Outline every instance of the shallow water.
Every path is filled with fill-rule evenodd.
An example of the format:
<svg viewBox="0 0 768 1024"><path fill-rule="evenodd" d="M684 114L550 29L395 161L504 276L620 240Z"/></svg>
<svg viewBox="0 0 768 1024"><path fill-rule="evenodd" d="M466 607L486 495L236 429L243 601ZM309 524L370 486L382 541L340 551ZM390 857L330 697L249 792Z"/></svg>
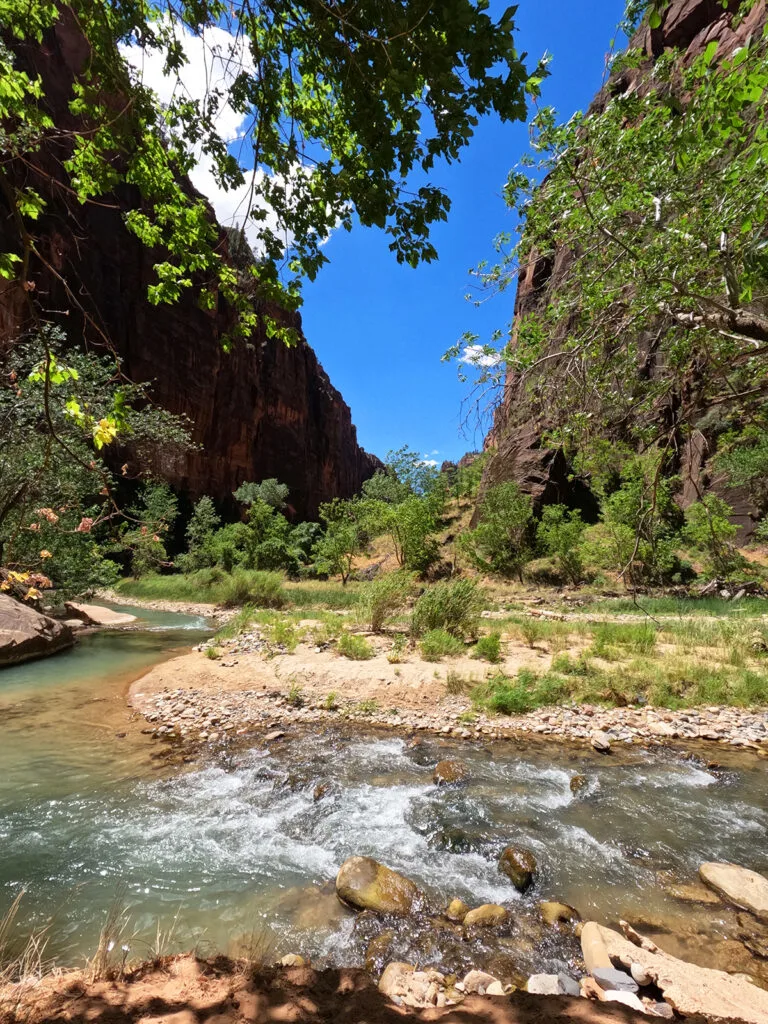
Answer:
<svg viewBox="0 0 768 1024"><path fill-rule="evenodd" d="M535 905L543 898L562 900L606 924L625 917L659 936L672 930L663 946L713 966L746 969L729 940L737 930L736 915L726 909L685 906L667 895L659 882L659 872L692 882L701 860L722 859L768 870L768 799L765 762L732 755L725 770L708 770L702 760L638 750L607 758L570 747L463 744L428 738L415 746L396 736L328 730L289 737L269 751L258 748L213 752L207 762L171 769L159 755L163 749L130 723L123 698L128 681L155 662L196 641L203 622L153 613L146 629L86 636L74 652L0 672L0 910L24 887L23 924L39 924L56 914L51 950L72 964L94 950L108 907L122 890L130 919L124 940L139 956L156 947L156 929L169 934L166 949L198 947L237 952L250 945L310 954L320 963L361 963L377 925L354 921L323 886L351 854L369 854L411 877L424 888L435 911L457 896L469 903L502 902L512 910L515 924L497 943L473 944L426 924L396 928L393 953L454 968L480 962L492 965L504 954L522 970L574 966L578 948L571 938L547 938L535 924ZM497 870L498 854L510 842L530 847L540 863L536 889L522 898ZM434 787L430 776L437 759L458 756L469 766L470 782L460 789ZM574 774L585 774L588 785L574 796L569 785ZM313 799L318 782L328 787L322 800Z"/></svg>

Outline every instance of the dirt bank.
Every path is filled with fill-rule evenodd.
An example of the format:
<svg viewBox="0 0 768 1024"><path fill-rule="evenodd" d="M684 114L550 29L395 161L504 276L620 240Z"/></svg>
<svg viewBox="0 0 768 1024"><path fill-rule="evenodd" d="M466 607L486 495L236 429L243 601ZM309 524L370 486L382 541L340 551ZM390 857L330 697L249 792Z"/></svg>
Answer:
<svg viewBox="0 0 768 1024"><path fill-rule="evenodd" d="M214 742L227 735L270 729L291 723L307 723L340 718L407 730L427 730L463 738L505 738L531 734L575 741L606 751L617 744L699 741L752 749L760 756L768 756L768 712L737 708L711 707L674 711L649 707L604 708L590 705L546 707L524 715L496 716L475 713L465 692L450 693L452 679L478 682L501 667L489 666L467 657L451 659L450 663L428 663L413 655L400 664L390 664L383 649L367 661L352 661L338 655L331 645L322 648L300 643L295 652L272 655L255 633L236 641L215 661L199 651L162 663L131 685L130 702L147 719L156 737L180 736ZM536 659L540 655L530 652L521 656Z"/></svg>
<svg viewBox="0 0 768 1024"><path fill-rule="evenodd" d="M117 1024L268 1024L416 1024L435 1020L445 1024L565 1024L570 1021L594 1024L632 1024L646 1018L622 1005L599 1003L579 997L535 996L517 992L503 997L470 996L457 1006L424 1010L408 1010L397 1006L380 993L373 978L363 971L351 969L316 971L308 967L258 969L223 958L203 962L189 954L138 967L122 981L89 981L81 971L50 976L31 986L8 986L0 992L0 1016L5 1024L78 1024L89 1021Z"/></svg>

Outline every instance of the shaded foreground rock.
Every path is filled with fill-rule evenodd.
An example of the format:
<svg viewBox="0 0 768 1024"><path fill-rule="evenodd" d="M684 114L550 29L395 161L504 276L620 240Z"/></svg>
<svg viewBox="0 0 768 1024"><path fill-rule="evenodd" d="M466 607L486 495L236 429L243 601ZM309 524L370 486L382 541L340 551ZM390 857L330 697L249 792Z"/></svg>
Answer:
<svg viewBox="0 0 768 1024"><path fill-rule="evenodd" d="M72 630L63 623L41 614L30 607L6 595L0 594L0 666L16 664L56 653L73 645L75 640Z"/></svg>
<svg viewBox="0 0 768 1024"><path fill-rule="evenodd" d="M360 910L369 910L379 914L387 915L408 916L423 902L423 894L413 882L370 857L354 856L343 863L336 877L336 893L342 901Z"/></svg>
<svg viewBox="0 0 768 1024"><path fill-rule="evenodd" d="M753 1024L768 1024L768 992L742 979L722 971L699 967L676 958L666 953L649 940L641 937L627 925L622 926L630 938L590 921L610 958L628 969L635 965L660 989L666 1001L674 1010L686 1016L699 1015L741 1020Z"/></svg>
<svg viewBox="0 0 768 1024"><path fill-rule="evenodd" d="M446 1006L445 976L434 970L419 971L409 964L401 962L393 962L386 965L378 984L379 991L398 1005L413 1007Z"/></svg>
<svg viewBox="0 0 768 1024"><path fill-rule="evenodd" d="M699 872L702 881L726 900L754 914L763 920L768 920L768 878L748 869L729 863L708 862L700 865Z"/></svg>

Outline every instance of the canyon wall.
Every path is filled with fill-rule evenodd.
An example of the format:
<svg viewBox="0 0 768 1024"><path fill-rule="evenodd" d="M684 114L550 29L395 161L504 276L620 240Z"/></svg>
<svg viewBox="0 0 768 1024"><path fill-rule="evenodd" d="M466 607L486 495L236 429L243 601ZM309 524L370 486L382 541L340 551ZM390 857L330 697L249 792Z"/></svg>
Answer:
<svg viewBox="0 0 768 1024"><path fill-rule="evenodd" d="M539 400L530 396L522 379L511 369L484 448L492 450L481 485L481 497L487 488L506 481L514 481L539 504L561 502L584 509L588 517L596 513L597 503L586 482L574 477L562 453L548 448L541 440L549 425ZM712 40L720 42L720 52L729 53L761 28L766 20L766 3L758 0L746 17L739 17L740 0L730 0L725 7L719 0L670 0L657 30L643 25L630 44L642 50L647 58L639 67L626 69L611 77L592 103L591 111L599 111L617 91L625 92L648 73L655 60L669 48L679 49L685 65L705 50ZM751 532L757 513L745 489L729 487L712 466L714 440L699 430L682 446L676 468L682 479L681 501L684 506L694 501L699 490L714 489L723 495L734 508L734 518L745 536ZM513 341L516 322L527 314L545 308L567 273L572 255L562 249L548 260L533 256L519 274L514 308Z"/></svg>
<svg viewBox="0 0 768 1024"><path fill-rule="evenodd" d="M302 340L292 348L268 339L263 328L225 353L220 341L232 323L231 312L222 301L214 311L200 310L189 291L177 304L154 306L147 301L147 287L156 280L152 267L158 259L124 227L124 213L141 202L130 186L83 206L72 197L62 162L68 155L64 144L49 140L40 151L5 166L12 182L34 187L46 200L46 210L34 227L37 248L51 268L32 258L26 290L18 283L0 282L0 349L16 340L32 325L30 298L44 317L62 325L70 341L103 352L108 341L120 358L126 376L137 382L151 382L153 401L171 412L188 416L198 449L181 454L158 451L152 467L176 489L194 499L206 493L225 503L241 481L276 477L290 486L289 502L299 516L314 517L319 503L337 496L350 497L381 463L360 448L348 406L333 385L301 332L300 317L270 308L270 313L297 328ZM43 76L45 105L58 125L77 129L77 121L67 110L73 81L88 56L88 45L73 21L64 16L40 45L13 44L18 66ZM15 251L18 238L8 202L0 191L0 251Z"/></svg>

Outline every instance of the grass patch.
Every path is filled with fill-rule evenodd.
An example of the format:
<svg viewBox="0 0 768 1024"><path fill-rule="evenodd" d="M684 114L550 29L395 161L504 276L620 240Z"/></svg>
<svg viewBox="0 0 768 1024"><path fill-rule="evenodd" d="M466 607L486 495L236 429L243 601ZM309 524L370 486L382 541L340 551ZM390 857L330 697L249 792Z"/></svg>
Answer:
<svg viewBox="0 0 768 1024"><path fill-rule="evenodd" d="M339 639L337 647L339 654L352 660L370 660L374 655L374 650L372 646L366 638L362 636L348 632L343 632Z"/></svg>
<svg viewBox="0 0 768 1024"><path fill-rule="evenodd" d="M433 629L426 633L421 640L419 645L422 658L427 661L435 662L444 657L461 654L465 648L463 641L454 636L445 629Z"/></svg>
<svg viewBox="0 0 768 1024"><path fill-rule="evenodd" d="M508 715L528 713L538 707L556 704L568 695L568 686L566 680L552 673L540 676L530 670L522 669L512 678L501 673L475 688L472 695L475 706L495 713Z"/></svg>
<svg viewBox="0 0 768 1024"><path fill-rule="evenodd" d="M471 655L474 658L487 661L491 663L498 663L501 659L501 638L500 633L494 632L479 639L472 650Z"/></svg>
<svg viewBox="0 0 768 1024"><path fill-rule="evenodd" d="M647 655L655 648L657 637L656 628L651 624L599 623L594 628L591 652L594 656L610 661L619 660L626 655L626 650L642 655Z"/></svg>
<svg viewBox="0 0 768 1024"><path fill-rule="evenodd" d="M287 695L286 699L290 706L296 708L300 708L304 706L305 700L301 686L297 683L293 682Z"/></svg>
<svg viewBox="0 0 768 1024"><path fill-rule="evenodd" d="M328 711L335 711L338 707L338 694L334 691L330 691L323 701L322 707Z"/></svg>
<svg viewBox="0 0 768 1024"><path fill-rule="evenodd" d="M387 653L387 661L392 664L399 664L405 661L407 645L407 637L403 634L398 634L394 637L391 650Z"/></svg>
<svg viewBox="0 0 768 1024"><path fill-rule="evenodd" d="M305 582L290 582L285 584L284 589L287 598L293 607L300 609L352 609L358 604L362 585L350 581L346 586L332 581L318 583L311 581Z"/></svg>
<svg viewBox="0 0 768 1024"><path fill-rule="evenodd" d="M127 579L119 582L115 588L121 595L146 600L164 600L209 603L233 607L250 604L264 608L280 608L285 605L287 598L283 585L284 579L279 573L238 570L230 575L218 569L204 569L188 575L149 575L136 579Z"/></svg>
<svg viewBox="0 0 768 1024"><path fill-rule="evenodd" d="M267 625L264 631L267 642L272 646L281 647L288 653L293 653L303 637L303 632L289 619L277 616L273 622Z"/></svg>
<svg viewBox="0 0 768 1024"><path fill-rule="evenodd" d="M481 612L484 604L484 599L476 581L468 578L440 582L426 589L416 602L411 620L411 628L413 635L417 637L436 630L443 630L460 639L477 637Z"/></svg>
<svg viewBox="0 0 768 1024"><path fill-rule="evenodd" d="M381 632L385 623L394 615L405 607L414 591L414 573L400 570L380 576L364 586L359 598L358 611L359 618L375 632Z"/></svg>
<svg viewBox="0 0 768 1024"><path fill-rule="evenodd" d="M211 660L217 660L221 658L221 650L216 647L208 647L205 651L205 657Z"/></svg>

